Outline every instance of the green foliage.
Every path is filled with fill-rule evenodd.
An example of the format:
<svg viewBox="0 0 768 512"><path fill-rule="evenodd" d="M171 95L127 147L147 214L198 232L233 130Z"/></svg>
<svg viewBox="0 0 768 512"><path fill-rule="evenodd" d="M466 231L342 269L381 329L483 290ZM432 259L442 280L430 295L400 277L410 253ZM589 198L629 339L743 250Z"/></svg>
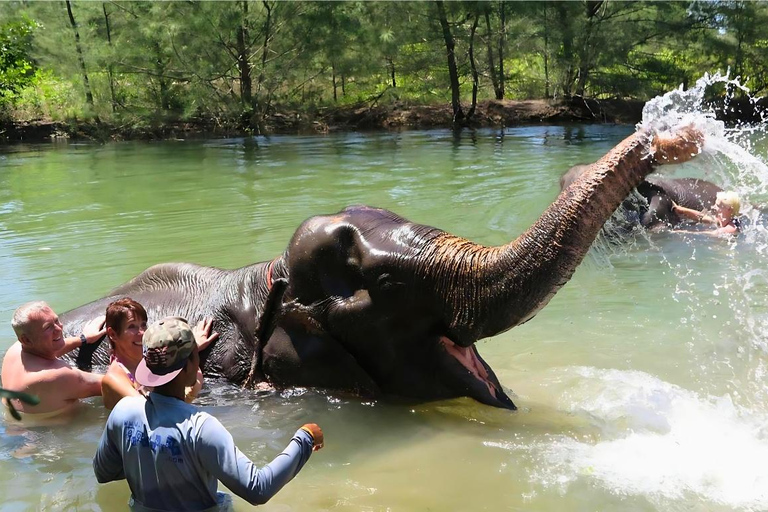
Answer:
<svg viewBox="0 0 768 512"><path fill-rule="evenodd" d="M58 78L52 72L44 70L38 70L33 76L27 85L16 93L12 105L9 109L9 115L12 119L21 120L33 120L64 121L71 118L83 117L82 113L86 107L80 91L76 89L72 82Z"/></svg>
<svg viewBox="0 0 768 512"><path fill-rule="evenodd" d="M263 118L278 109L311 110L331 106L395 102L430 103L450 101L451 93L446 61L446 48L434 1L347 1L343 2L254 0L223 2L89 2L71 1L80 39L82 64L78 59L73 32L64 2L5 2L0 7L0 106L15 119L81 119L93 116L119 124L154 126L169 122L203 118L224 125L257 127ZM768 89L768 39L763 28L768 24L768 3L733 1L702 2L602 1L515 2L486 0L478 2L443 2L453 37L462 101L468 101L471 94L470 32L475 25L474 63L479 75L479 100L494 97L493 78L502 81L507 98L524 99L578 95L600 98L616 97L645 99L693 80L705 72L732 68L756 93ZM92 110L85 100L84 66L94 100Z"/></svg>
<svg viewBox="0 0 768 512"><path fill-rule="evenodd" d="M31 49L33 32L37 26L35 22L24 16L10 20L0 25L0 104L12 102L17 92L31 82L35 73L35 66L29 54Z"/></svg>

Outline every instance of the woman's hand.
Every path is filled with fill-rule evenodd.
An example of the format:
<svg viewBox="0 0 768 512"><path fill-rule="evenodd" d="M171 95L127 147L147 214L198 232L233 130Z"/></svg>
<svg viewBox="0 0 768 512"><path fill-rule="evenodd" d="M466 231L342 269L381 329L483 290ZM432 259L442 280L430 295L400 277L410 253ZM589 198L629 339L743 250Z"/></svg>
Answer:
<svg viewBox="0 0 768 512"><path fill-rule="evenodd" d="M193 329L193 333L195 337L198 346L198 350L201 351L208 347L211 343L219 337L219 333L215 331L211 332L212 324L212 318L208 317L203 320L199 321Z"/></svg>

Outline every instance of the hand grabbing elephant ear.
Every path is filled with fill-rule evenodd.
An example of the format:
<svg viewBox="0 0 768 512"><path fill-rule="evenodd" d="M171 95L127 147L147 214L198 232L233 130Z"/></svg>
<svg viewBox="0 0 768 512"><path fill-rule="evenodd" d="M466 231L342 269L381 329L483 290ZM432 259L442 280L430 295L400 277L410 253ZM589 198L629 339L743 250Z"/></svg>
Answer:
<svg viewBox="0 0 768 512"><path fill-rule="evenodd" d="M681 163L689 160L701 152L704 140L704 135L702 131L690 124L681 128L655 133L652 142L652 155L655 161L660 164Z"/></svg>

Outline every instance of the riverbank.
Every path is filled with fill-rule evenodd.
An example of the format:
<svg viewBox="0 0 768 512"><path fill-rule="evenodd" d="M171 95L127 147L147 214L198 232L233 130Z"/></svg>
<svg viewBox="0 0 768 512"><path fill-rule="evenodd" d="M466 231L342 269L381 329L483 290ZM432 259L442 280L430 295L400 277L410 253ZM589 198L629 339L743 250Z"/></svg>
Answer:
<svg viewBox="0 0 768 512"><path fill-rule="evenodd" d="M212 119L198 118L181 121L165 119L150 123L126 123L118 125L107 122L82 121L56 122L42 120L7 124L0 127L0 140L4 142L39 142L59 139L96 140L161 139L218 136L243 136L257 134L291 134L326 133L338 131L451 128L452 110L449 104L427 105L413 105L395 103L390 105L364 105L329 107L308 111L284 109L273 112L255 125L254 129L245 129L234 122L228 123ZM630 124L640 121L643 102L636 100L584 100L580 98L568 101L528 100L524 101L496 100L479 102L469 126L474 128L515 126L548 123L588 122Z"/></svg>
<svg viewBox="0 0 768 512"><path fill-rule="evenodd" d="M108 141L113 140L145 140L183 138L248 136L258 134L291 134L328 133L338 131L357 131L450 128L453 114L450 104L422 105L409 105L402 102L388 105L365 105L326 107L310 110L278 109L257 122L246 123L205 118L188 119L183 121L165 118L153 121L141 120L119 124L103 122L73 120L68 122L35 121L7 124L0 128L0 142L38 142L61 139ZM505 127L553 123L590 123L635 124L641 120L644 102L640 100L601 100L574 98L569 100L492 100L479 102L469 125L470 128ZM714 108L719 118L729 121L761 122L761 117L755 106L747 102L732 100L727 107ZM469 108L464 105L465 114ZM252 126L243 129L244 124Z"/></svg>

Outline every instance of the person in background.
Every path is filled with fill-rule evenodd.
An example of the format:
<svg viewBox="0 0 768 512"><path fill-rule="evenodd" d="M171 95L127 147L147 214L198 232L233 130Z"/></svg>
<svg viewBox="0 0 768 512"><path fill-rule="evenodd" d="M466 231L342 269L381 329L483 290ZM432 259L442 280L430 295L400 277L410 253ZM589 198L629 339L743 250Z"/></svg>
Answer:
<svg viewBox="0 0 768 512"><path fill-rule="evenodd" d="M65 338L58 316L45 301L38 301L23 304L13 313L12 326L18 339L7 352L3 361L1 374L3 387L9 390L39 396L40 402L34 405L13 399L11 403L24 420L43 420L74 411L79 399L101 394L102 376L73 368L57 357L85 344L95 342L104 336L104 316L97 318L86 324L78 337Z"/></svg>
<svg viewBox="0 0 768 512"><path fill-rule="evenodd" d="M106 331L112 351L110 365L102 382L102 393L105 407L112 409L120 399L126 396L140 396L148 391L136 382L134 375L137 367L142 358L142 338L147 326L147 314L143 306L134 300L126 297L117 300L109 304L106 310ZM211 331L212 319L206 319L199 322L193 330L199 350L203 350L218 337L218 333ZM198 371L196 382L186 390L185 400L190 403L202 389L203 377L202 371Z"/></svg>
<svg viewBox="0 0 768 512"><path fill-rule="evenodd" d="M199 369L198 345L188 324L181 318L169 317L151 325L143 335L143 357L135 372L136 382L154 389L146 398L131 396L122 399L111 412L93 460L94 473L99 484L126 478L132 493L129 504L134 511L206 510L231 504L231 497L217 491L217 479L233 492L254 505L265 503L298 473L313 452L324 446L323 431L315 424L305 424L294 435L286 448L268 465L259 469L235 446L232 436L216 418L183 400L185 387L194 383Z"/></svg>
<svg viewBox="0 0 768 512"><path fill-rule="evenodd" d="M737 216L740 211L740 200L737 194L732 191L717 192L714 208L714 215L709 215L704 212L680 206L673 202L673 211L682 217L701 223L715 226L715 229L706 231L698 232L714 236L731 235L738 234L741 229L741 225Z"/></svg>

